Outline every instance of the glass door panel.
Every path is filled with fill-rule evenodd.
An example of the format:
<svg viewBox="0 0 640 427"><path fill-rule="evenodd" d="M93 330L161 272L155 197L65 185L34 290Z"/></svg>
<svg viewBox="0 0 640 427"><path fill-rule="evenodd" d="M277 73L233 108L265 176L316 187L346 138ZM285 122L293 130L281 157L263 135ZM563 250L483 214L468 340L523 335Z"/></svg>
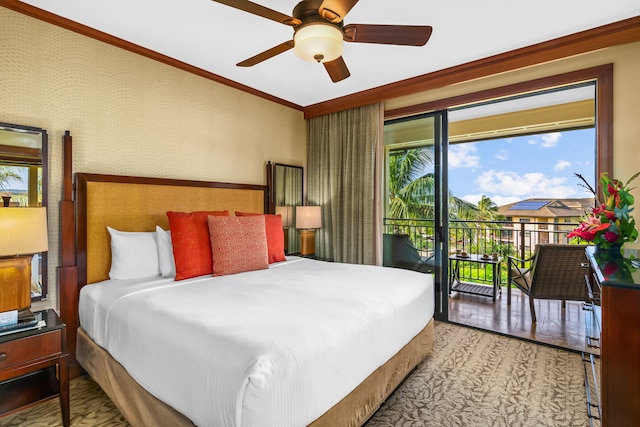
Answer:
<svg viewBox="0 0 640 427"><path fill-rule="evenodd" d="M446 243L441 237L447 235L446 228L447 204L441 202L442 194L446 194L445 181L442 176L442 165L446 158L446 127L442 125L446 120L446 112L439 112L406 119L402 119L386 122L384 130L385 162L385 214L383 228L383 265L414 270L435 275L436 289L436 309L437 317L446 319L448 306L446 288L447 266L442 263L442 253L447 253Z"/></svg>

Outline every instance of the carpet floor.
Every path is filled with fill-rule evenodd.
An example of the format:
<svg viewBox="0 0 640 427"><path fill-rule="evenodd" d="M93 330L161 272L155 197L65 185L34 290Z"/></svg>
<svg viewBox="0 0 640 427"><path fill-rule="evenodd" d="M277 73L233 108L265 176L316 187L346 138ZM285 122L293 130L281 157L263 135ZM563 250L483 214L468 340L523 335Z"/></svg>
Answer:
<svg viewBox="0 0 640 427"><path fill-rule="evenodd" d="M580 355L520 340L446 323L438 322L436 326L436 340L434 354L426 359L389 398L374 416L366 423L366 427L435 427L462 426L495 427L529 426L533 427L588 426L583 378L583 369ZM129 425L109 399L91 379L85 376L71 380L71 426L76 427L123 427ZM53 399L0 420L0 426L41 427L62 426L57 399Z"/></svg>

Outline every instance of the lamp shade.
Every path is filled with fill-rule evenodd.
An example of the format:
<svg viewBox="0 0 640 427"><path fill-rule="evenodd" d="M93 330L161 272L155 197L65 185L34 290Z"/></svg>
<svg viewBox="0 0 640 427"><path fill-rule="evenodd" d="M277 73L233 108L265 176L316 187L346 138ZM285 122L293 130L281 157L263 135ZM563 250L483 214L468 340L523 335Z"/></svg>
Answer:
<svg viewBox="0 0 640 427"><path fill-rule="evenodd" d="M297 56L305 61L316 62L327 62L335 60L342 55L343 49L343 34L341 30L334 25L320 22L316 22L301 27L297 29L294 35L294 51Z"/></svg>
<svg viewBox="0 0 640 427"><path fill-rule="evenodd" d="M0 256L5 256L28 255L48 251L48 245L47 218L46 208L12 207L0 208Z"/></svg>
<svg viewBox="0 0 640 427"><path fill-rule="evenodd" d="M292 225L293 217L293 207L291 206L277 206L276 209L276 215L280 215L281 217L283 228L285 227L289 227Z"/></svg>
<svg viewBox="0 0 640 427"><path fill-rule="evenodd" d="M301 229L313 229L322 227L321 214L321 206L296 206L296 228Z"/></svg>

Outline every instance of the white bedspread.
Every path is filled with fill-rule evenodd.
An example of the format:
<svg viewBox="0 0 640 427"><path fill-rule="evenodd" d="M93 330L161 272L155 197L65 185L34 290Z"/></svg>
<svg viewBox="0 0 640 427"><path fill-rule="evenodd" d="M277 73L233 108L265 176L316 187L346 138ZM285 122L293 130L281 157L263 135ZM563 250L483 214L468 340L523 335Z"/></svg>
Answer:
<svg viewBox="0 0 640 427"><path fill-rule="evenodd" d="M137 382L154 395L188 417L198 426L241 427L270 427L305 426L328 410L413 338L432 318L434 310L433 276L400 269L322 262L298 258L291 258L265 270L218 277L207 276L176 282L169 279L107 281L83 287L80 297L80 323L90 337L120 362Z"/></svg>

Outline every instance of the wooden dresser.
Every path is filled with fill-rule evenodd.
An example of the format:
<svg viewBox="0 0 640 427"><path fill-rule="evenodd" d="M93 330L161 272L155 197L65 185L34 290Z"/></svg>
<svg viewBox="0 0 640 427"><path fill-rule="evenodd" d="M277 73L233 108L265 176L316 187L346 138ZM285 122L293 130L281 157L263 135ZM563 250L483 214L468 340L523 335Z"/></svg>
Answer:
<svg viewBox="0 0 640 427"><path fill-rule="evenodd" d="M615 427L638 426L640 422L640 265L628 257L638 257L638 250L624 250L624 256L617 257L596 252L594 247L588 247L586 251L590 266L588 282L595 294L600 293L601 317L600 334L600 379L599 383L602 427Z"/></svg>

